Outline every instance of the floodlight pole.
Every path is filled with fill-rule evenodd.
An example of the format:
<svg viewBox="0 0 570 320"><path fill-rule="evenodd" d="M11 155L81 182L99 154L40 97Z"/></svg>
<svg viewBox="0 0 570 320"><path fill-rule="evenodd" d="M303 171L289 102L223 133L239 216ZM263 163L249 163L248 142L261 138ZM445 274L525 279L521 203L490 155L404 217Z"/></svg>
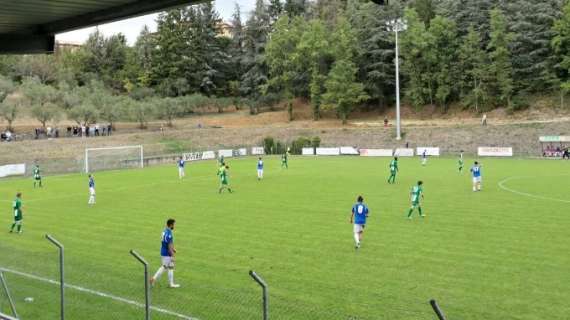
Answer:
<svg viewBox="0 0 570 320"><path fill-rule="evenodd" d="M401 127L400 94L399 71L399 41L398 33L405 30L407 26L403 20L397 19L387 23L387 26L395 32L395 56L396 90L396 140L401 140Z"/></svg>

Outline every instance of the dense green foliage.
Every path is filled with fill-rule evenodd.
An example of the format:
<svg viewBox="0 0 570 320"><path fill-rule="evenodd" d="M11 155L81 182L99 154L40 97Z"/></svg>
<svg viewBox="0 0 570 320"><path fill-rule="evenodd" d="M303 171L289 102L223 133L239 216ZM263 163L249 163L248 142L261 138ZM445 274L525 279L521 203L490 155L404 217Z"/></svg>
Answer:
<svg viewBox="0 0 570 320"><path fill-rule="evenodd" d="M44 237L49 232L65 245L66 283L144 303L143 268L128 252L134 248L149 261L151 274L160 266L160 236L167 218L176 218L175 243L177 250L175 278L181 289L167 289L166 274L152 290L151 305L200 319L261 319L261 289L248 275L249 269L257 272L268 282L271 320L387 319L394 320L437 319L427 301L435 297L449 319L476 320L533 319L565 319L570 312L568 236L568 193L570 181L556 173L567 172L568 163L557 161L483 159L483 192L472 193L470 174L458 174L456 159L431 159L424 168L418 159L400 159L396 185L387 184L389 159L349 157L289 157L289 169L281 169L280 158L265 156L265 180L256 181L256 157L228 161L233 194L219 195L215 161L192 163L186 167L187 179L180 181L174 164L140 170L96 172L97 204L89 209L86 175L45 176L43 189L34 189L31 177L0 182L1 227L0 238L0 267L57 280L57 250ZM4 273L22 319L58 319L58 285L7 272ZM65 289L68 319L143 319L145 309L70 287ZM371 208L361 250L355 252L349 211L360 194ZM419 179L424 180L426 219L406 220L410 188ZM24 232L20 235L7 233L12 220L9 208L17 190L23 192ZM181 319L152 309L152 319ZM0 289L0 310L9 312L7 304ZM503 186L521 194L505 191L496 184L510 177ZM34 302L24 302L26 297L34 297Z"/></svg>
<svg viewBox="0 0 570 320"><path fill-rule="evenodd" d="M408 29L400 32L401 84L405 100L419 110L428 104L437 106L445 113L453 103L479 112L499 107L520 108L529 94L561 93L561 99L569 89L570 45L570 2L561 0L534 1L530 0L501 1L497 0L436 0L390 1L389 5L379 6L366 0L270 0L256 0L255 9L244 16L237 5L228 27L224 25L211 2L164 12L157 17L158 30L153 33L144 26L134 46L128 46L122 34L106 37L96 30L79 50L61 50L54 56L0 57L0 74L14 82L16 87L35 78L37 88L48 85L60 92L60 97L100 82L104 88L95 91L100 95L130 96L138 101L154 98L176 98L198 94L217 101L215 97L229 97L237 108L248 104L253 115L263 106L273 107L275 101L284 100L293 120L292 103L294 98L304 99L312 105L315 121L320 118L322 108L339 105L324 97L341 96L348 92L331 92L331 78L364 87L364 94L346 104L338 114L341 118L356 107L383 110L394 101L394 34L388 26L389 22L402 17ZM134 117L109 109L122 103L84 103L64 107L60 114L87 122L104 116L112 121ZM165 119L170 126L173 118L189 113L187 109L181 111L168 101L154 103L153 117ZM38 102L38 96L28 96L42 122L62 104L62 98ZM97 117L85 115L92 104L97 110ZM351 71L335 69L341 61L351 67ZM2 103L2 110L15 110L11 101L8 106ZM40 110L40 105L54 110Z"/></svg>

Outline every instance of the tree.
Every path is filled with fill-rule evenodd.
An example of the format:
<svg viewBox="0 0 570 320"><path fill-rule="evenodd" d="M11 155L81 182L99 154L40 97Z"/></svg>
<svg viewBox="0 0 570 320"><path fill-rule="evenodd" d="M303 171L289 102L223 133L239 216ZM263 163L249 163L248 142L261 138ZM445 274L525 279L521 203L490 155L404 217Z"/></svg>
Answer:
<svg viewBox="0 0 570 320"><path fill-rule="evenodd" d="M556 64L555 63L556 79L557 85L559 86L560 90L561 105L564 106L564 96L570 89L570 12L570 2L567 2L563 8L562 15L554 24L552 29L554 37L552 38L551 45L554 51Z"/></svg>
<svg viewBox="0 0 570 320"><path fill-rule="evenodd" d="M512 62L514 85L518 91L543 92L551 89L550 84L555 76L554 66L555 64L553 48L547 45L554 37L553 28L554 23L560 16L562 12L562 0L546 0L540 1L524 0L506 1L505 14L509 29L514 34L509 46Z"/></svg>
<svg viewBox="0 0 570 320"><path fill-rule="evenodd" d="M281 0L269 0L268 14L269 14L271 26L277 21L283 12L284 9ZM237 7L237 2L236 5Z"/></svg>
<svg viewBox="0 0 570 320"><path fill-rule="evenodd" d="M402 34L400 47L402 56L402 70L407 77L408 81L407 83L406 94L416 108L419 108L428 102L433 103L433 82L434 78L433 69L433 62L438 58L433 56L434 52L431 48L433 42L432 35L426 29L424 24L419 19L417 12L413 9L405 9L405 19L408 27L406 31Z"/></svg>
<svg viewBox="0 0 570 320"><path fill-rule="evenodd" d="M57 70L55 58L51 55L41 54L39 55L27 55L19 57L16 64L14 66L14 74L17 78L22 79L29 77L35 77L43 84L49 84L55 82L57 75Z"/></svg>
<svg viewBox="0 0 570 320"><path fill-rule="evenodd" d="M387 26L388 23L395 20L403 15L403 6L400 1L390 1L387 6L379 6L373 3L366 3L355 8L355 13L349 16L353 27L357 35L361 53L358 63L360 71L360 79L364 84L367 92L370 96L372 101L377 102L380 110L383 110L387 103L394 101L395 97L395 63L394 65L395 53L394 34Z"/></svg>
<svg viewBox="0 0 570 320"><path fill-rule="evenodd" d="M149 121L153 116L156 112L155 106L152 100L135 101L129 98L123 100L123 108L128 112L130 119L139 123L139 129L146 129Z"/></svg>
<svg viewBox="0 0 570 320"><path fill-rule="evenodd" d="M256 0L256 4L255 9L249 18L246 24L246 33L244 63L244 73L242 77L240 90L242 94L256 100L261 96L263 87L265 87L268 80L268 68L265 61L265 48L268 40L268 36L271 29L270 22L270 18L263 0Z"/></svg>
<svg viewBox="0 0 570 320"><path fill-rule="evenodd" d="M296 16L300 16L305 14L306 10L306 0L285 0L284 10L291 19Z"/></svg>
<svg viewBox="0 0 570 320"><path fill-rule="evenodd" d="M270 74L270 78L268 84L270 89L278 92L282 92L286 99L288 99L288 106L292 109L292 100L296 95L300 77L302 64L296 63L295 58L298 54L297 47L301 39L305 25L304 19L297 17L291 21L288 16L283 16L277 22L275 26L275 30L272 34L271 40L268 42L266 52L266 62L269 68Z"/></svg>
<svg viewBox="0 0 570 320"><path fill-rule="evenodd" d="M347 118L353 109L357 104L367 100L370 97L365 93L364 86L356 81L357 68L351 61L339 60L334 65L325 84L326 92L323 97L326 108L333 108L340 115L343 124L347 124Z"/></svg>
<svg viewBox="0 0 570 320"><path fill-rule="evenodd" d="M0 76L0 114L8 123L8 130L12 131L12 122L16 119L19 109L20 109L21 99L7 101L7 97L14 92L15 88L13 82L9 79Z"/></svg>
<svg viewBox="0 0 570 320"><path fill-rule="evenodd" d="M324 84L332 62L334 57L331 51L331 45L330 37L325 24L319 19L315 19L310 21L297 46L297 53L294 58L295 64L305 66L306 73L310 75L309 85L311 102L313 109L313 119L317 121L320 117L320 110L322 103L322 96L325 90Z"/></svg>
<svg viewBox="0 0 570 320"><path fill-rule="evenodd" d="M80 104L73 107L67 111L67 115L68 119L74 120L78 125L84 125L86 126L92 123L97 122L99 115L99 110L93 104L88 101L85 101Z"/></svg>
<svg viewBox="0 0 570 320"><path fill-rule="evenodd" d="M231 67L227 76L230 86L230 94L235 96L239 94L239 89L241 77L244 73L245 64L244 63L246 32L243 25L240 6L236 3L234 12L230 23L231 25L231 33L230 56L229 58Z"/></svg>
<svg viewBox="0 0 570 320"><path fill-rule="evenodd" d="M167 127L173 127L173 120L181 115L180 103L177 99L168 97L167 98L151 100L150 102L156 106L156 110L158 119L166 120Z"/></svg>
<svg viewBox="0 0 570 320"><path fill-rule="evenodd" d="M499 97L498 101L506 104L507 107L511 107L511 100L514 90L512 70L511 54L509 50L509 46L512 40L513 35L508 32L506 19L502 11L494 8L491 12L491 28L490 39L488 47L491 64L489 65L489 69L492 79L493 89L497 92Z"/></svg>
<svg viewBox="0 0 570 320"><path fill-rule="evenodd" d="M429 49L434 52L429 56L437 58L431 63L434 65L433 71L436 87L435 94L435 98L442 108L444 112L447 112L448 106L448 101L452 95L456 93L455 86L459 77L456 71L457 67L456 63L457 59L458 46L456 28L455 23L448 19L437 15L431 22L429 31L432 36L433 42Z"/></svg>
<svg viewBox="0 0 570 320"><path fill-rule="evenodd" d="M38 78L29 78L24 80L22 87L24 95L28 98L31 108L32 115L41 123L44 128L46 127L46 123L54 118L54 117L59 111L55 103L59 100L60 96L57 90L53 87L48 85L42 84Z"/></svg>
<svg viewBox="0 0 570 320"><path fill-rule="evenodd" d="M486 104L488 100L487 88L485 82L487 71L486 69L487 61L485 53L480 46L481 41L480 36L474 27L470 27L467 35L463 40L463 42L459 50L458 67L460 75L459 82L460 96L464 105L469 107L473 105L477 113L479 112L480 106Z"/></svg>
<svg viewBox="0 0 570 320"><path fill-rule="evenodd" d="M433 2L433 0L415 0L412 5L412 6L416 11L417 12L420 19L424 24L426 28L430 28L430 24L432 20L436 17L435 6Z"/></svg>

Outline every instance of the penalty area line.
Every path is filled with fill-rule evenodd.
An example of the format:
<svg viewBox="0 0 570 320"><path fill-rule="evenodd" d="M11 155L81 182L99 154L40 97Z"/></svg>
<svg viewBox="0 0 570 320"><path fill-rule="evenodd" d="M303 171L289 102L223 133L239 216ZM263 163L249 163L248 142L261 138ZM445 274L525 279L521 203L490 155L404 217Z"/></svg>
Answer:
<svg viewBox="0 0 570 320"><path fill-rule="evenodd" d="M504 179L499 182L498 183L499 188L505 191L506 191L519 195L537 199L541 200L554 201L566 203L570 203L570 201L556 198L549 197L523 192L518 191L505 186L506 181L507 182L516 179L531 178L533 177L526 177L521 176L517 177L511 177Z"/></svg>
<svg viewBox="0 0 570 320"><path fill-rule="evenodd" d="M70 284L65 284L65 287L71 289L82 292L105 298L137 307L141 308L145 308L145 304L141 303L121 297L106 293ZM60 285L60 282L55 280L50 279L10 269L0 268L0 272L10 273L16 275L43 282L48 283L55 285ZM200 319L188 316L172 311L162 308L153 306L149 306L151 310L157 312L177 317L178 318L188 320L198 320Z"/></svg>

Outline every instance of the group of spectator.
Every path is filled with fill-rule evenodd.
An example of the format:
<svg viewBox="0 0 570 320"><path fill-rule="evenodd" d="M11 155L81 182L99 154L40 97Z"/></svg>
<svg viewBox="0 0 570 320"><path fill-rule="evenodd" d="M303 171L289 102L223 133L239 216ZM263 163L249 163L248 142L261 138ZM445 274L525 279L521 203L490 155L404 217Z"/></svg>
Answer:
<svg viewBox="0 0 570 320"><path fill-rule="evenodd" d="M556 147L551 144L550 143L543 151L543 157L554 157L558 158L562 157L564 159L570 159L570 154L569 147L567 146L558 146Z"/></svg>
<svg viewBox="0 0 570 320"><path fill-rule="evenodd" d="M0 134L0 141L5 142L9 142L13 140L13 135L11 131L7 130L1 133Z"/></svg>
<svg viewBox="0 0 570 320"><path fill-rule="evenodd" d="M72 137L83 137L108 136L112 134L113 129L111 124L104 125L94 124L96 125L88 126L90 125L84 126L85 125L77 126L67 127L67 136Z"/></svg>
<svg viewBox="0 0 570 320"><path fill-rule="evenodd" d="M93 125L70 126L66 127L66 137L87 137L104 136L108 136L112 134L113 129L110 124L104 125L95 124ZM56 127L56 128L49 127L43 128L34 128L34 139L47 138L60 138L60 129Z"/></svg>

